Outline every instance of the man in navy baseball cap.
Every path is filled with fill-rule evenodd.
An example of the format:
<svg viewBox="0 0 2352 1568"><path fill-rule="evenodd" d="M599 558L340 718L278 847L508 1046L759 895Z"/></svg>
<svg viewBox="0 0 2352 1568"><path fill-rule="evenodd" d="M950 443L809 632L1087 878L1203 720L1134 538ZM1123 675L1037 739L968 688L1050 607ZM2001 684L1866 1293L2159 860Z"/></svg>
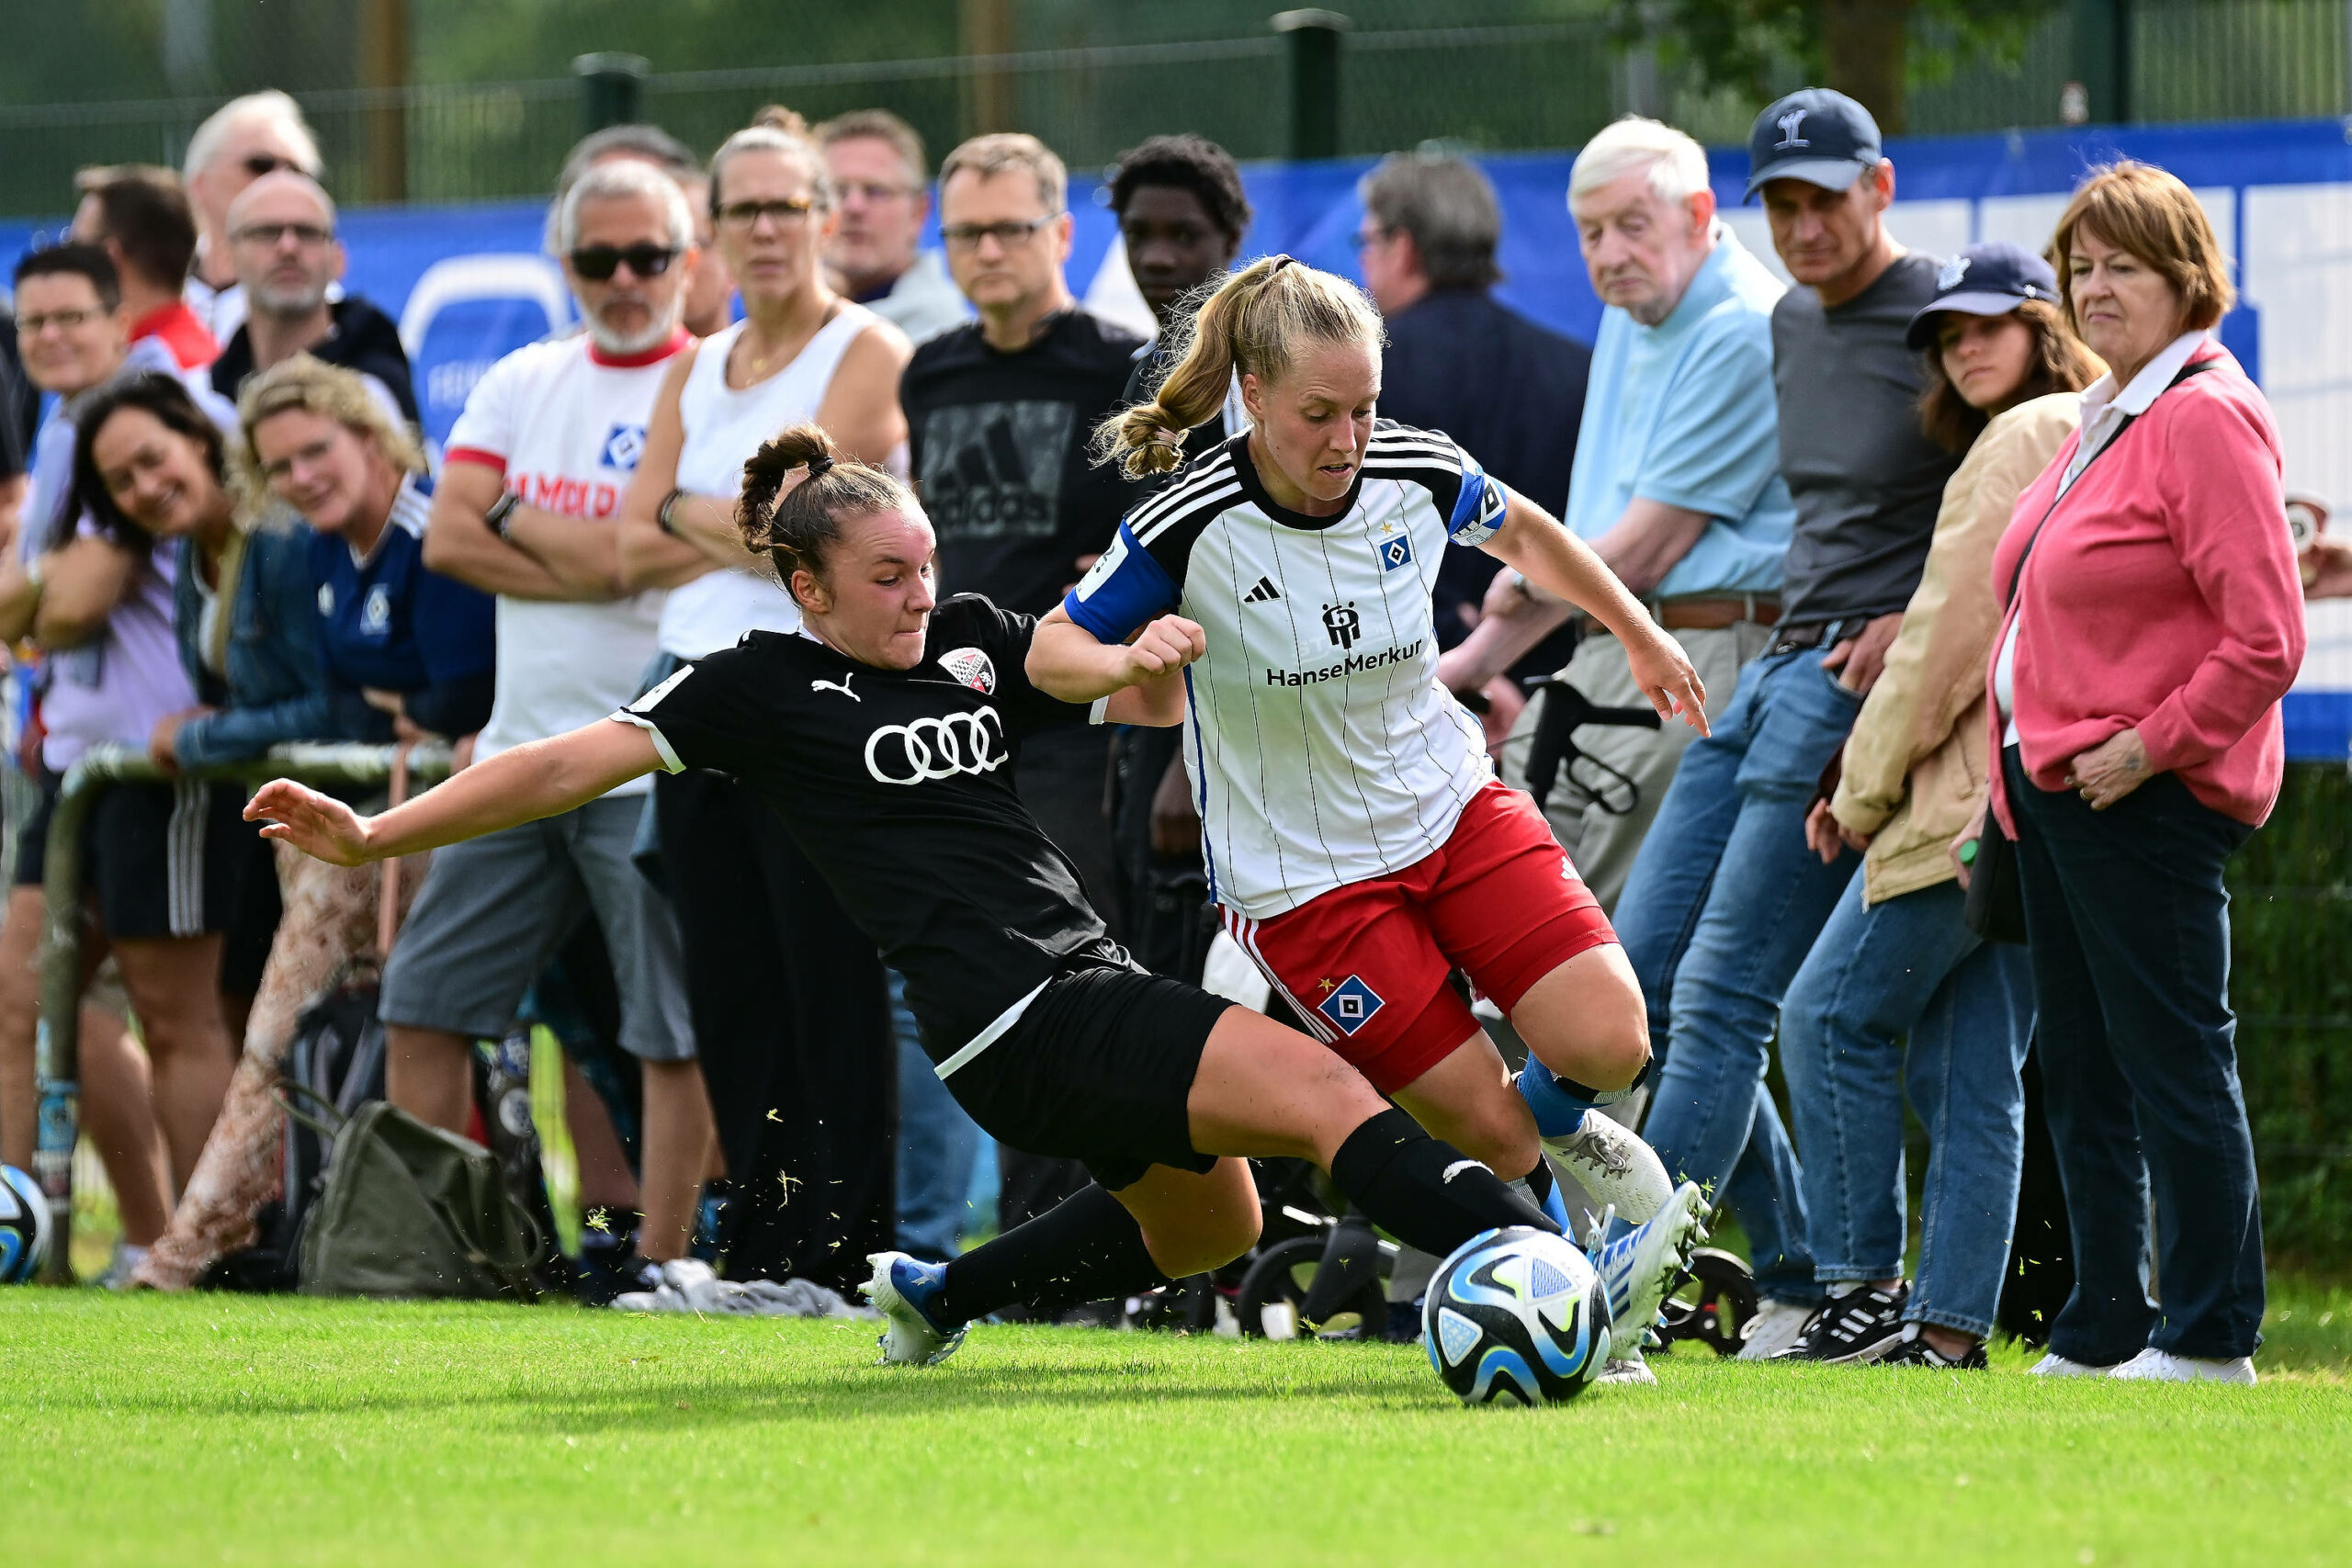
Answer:
<svg viewBox="0 0 2352 1568"><path fill-rule="evenodd" d="M1754 123L1749 139L1750 170L1743 199L1752 199L1767 181L1782 178L1801 179L1832 191L1844 191L1865 173L1877 167L1883 157L1881 131L1868 110L1852 98L1829 88L1806 88L1788 95L1766 108Z"/></svg>
<svg viewBox="0 0 2352 1568"><path fill-rule="evenodd" d="M2059 304L2059 289L2053 268L2047 261L2009 242L1985 242L1968 247L1940 266L1934 297L1912 317L1905 337L1909 348L1922 351L1935 340L1935 317L1946 311L1990 317L2007 313L2030 299Z"/></svg>

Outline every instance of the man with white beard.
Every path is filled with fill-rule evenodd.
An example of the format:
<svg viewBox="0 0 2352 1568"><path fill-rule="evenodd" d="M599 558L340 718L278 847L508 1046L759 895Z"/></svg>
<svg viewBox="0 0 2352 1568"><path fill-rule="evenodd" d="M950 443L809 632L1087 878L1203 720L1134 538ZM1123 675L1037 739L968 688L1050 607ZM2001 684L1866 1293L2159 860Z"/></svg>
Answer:
<svg viewBox="0 0 2352 1568"><path fill-rule="evenodd" d="M617 553L618 511L668 360L691 340L680 321L694 253L692 217L673 179L640 161L617 161L591 169L568 191L557 218L558 254L587 330L518 349L485 374L451 432L425 538L425 565L497 596L498 649L494 709L475 747L478 760L601 719L633 699L654 649L661 592L622 593ZM504 1035L530 983L582 913L594 913L612 958L621 1002L621 1042L644 1070L641 1257L651 1265L684 1256L714 1134L683 984L679 933L668 903L629 863L647 782L639 779L571 811L437 852L383 977L380 1013L388 1031L390 1099L432 1124L462 1132L470 1102L470 1041ZM701 562L690 546L668 540L684 566Z"/></svg>

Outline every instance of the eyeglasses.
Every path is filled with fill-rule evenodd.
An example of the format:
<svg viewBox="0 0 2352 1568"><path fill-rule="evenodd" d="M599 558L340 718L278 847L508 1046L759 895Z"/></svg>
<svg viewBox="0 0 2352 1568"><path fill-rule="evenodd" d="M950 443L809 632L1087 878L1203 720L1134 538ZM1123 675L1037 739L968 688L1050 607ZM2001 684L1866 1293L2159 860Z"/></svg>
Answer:
<svg viewBox="0 0 2352 1568"><path fill-rule="evenodd" d="M1059 214L1051 214L1029 220L1007 220L986 224L959 224L944 226L941 231L943 239L951 247L966 250L976 250L984 238L994 238L1000 246L1008 250L1024 244L1041 230L1056 220Z"/></svg>
<svg viewBox="0 0 2352 1568"><path fill-rule="evenodd" d="M738 229L748 230L755 226L762 217L772 219L779 227L803 220L815 207L814 199L806 196L763 201L748 200L728 203L718 209L718 215L720 222Z"/></svg>
<svg viewBox="0 0 2352 1568"><path fill-rule="evenodd" d="M239 243L251 243L274 249L290 236L304 247L318 247L331 243L335 237L333 230L312 224L298 222L259 222L242 227L232 231L232 238Z"/></svg>
<svg viewBox="0 0 2352 1568"><path fill-rule="evenodd" d="M300 166L294 160L266 153L254 153L242 160L242 166L248 175L256 179L280 170L299 170Z"/></svg>
<svg viewBox="0 0 2352 1568"><path fill-rule="evenodd" d="M577 248L570 253L569 260L574 272L583 279L599 283L610 280L624 263L639 279L648 279L662 276L680 254L676 248L644 243L624 247L603 245Z"/></svg>
<svg viewBox="0 0 2352 1568"><path fill-rule="evenodd" d="M62 332L72 332L96 319L106 312L85 309L71 309L40 314L18 316L16 325L18 335L25 338L36 338L47 328L53 326Z"/></svg>

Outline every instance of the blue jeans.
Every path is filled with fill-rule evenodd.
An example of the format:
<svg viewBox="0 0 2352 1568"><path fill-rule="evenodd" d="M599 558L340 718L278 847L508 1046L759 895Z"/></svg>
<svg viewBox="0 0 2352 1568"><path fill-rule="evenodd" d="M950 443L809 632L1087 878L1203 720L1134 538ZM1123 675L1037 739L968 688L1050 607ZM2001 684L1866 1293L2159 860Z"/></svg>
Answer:
<svg viewBox="0 0 2352 1568"><path fill-rule="evenodd" d="M1905 1242L1903 1097L1905 1089L1931 1143L1921 1202L1922 1258L1905 1317L1983 1337L1991 1330L2009 1249L2023 1150L2022 1064L2033 1017L2030 964L2024 948L1981 942L1962 923L1965 891L1951 881L1864 907L1862 874L1858 871L1788 991L1781 1012L1781 1048L1797 1143L1803 1152L1808 1244L1822 1284L1900 1278Z"/></svg>
<svg viewBox="0 0 2352 1568"><path fill-rule="evenodd" d="M1851 853L1826 867L1804 841L1804 815L1825 766L1842 746L1862 701L1820 665L1824 649L1768 653L1748 663L1712 736L1690 747L1634 867L1615 916L1618 933L1648 1001L1653 1048L1664 1054L1644 1133L1677 1179L1692 1179L1720 1194L1748 1233L1759 1292L1786 1302L1810 1302L1820 1295L1806 1244L1801 1171L1765 1082L1779 1004L1857 864Z"/></svg>
<svg viewBox="0 0 2352 1568"><path fill-rule="evenodd" d="M2048 1120L2074 1235L2076 1288L2052 1326L2051 1349L2085 1365L2113 1365L2151 1347L2180 1357L2226 1359L2253 1354L2267 1297L2254 1153L2234 1055L2234 1017L2228 1001L2229 926L2222 867L2253 829L2199 803L2177 775L2161 773L2104 811L2095 812L2072 791L2045 792L2027 780L2012 747L2004 759L2041 1021L2039 1051ZM2161 1309L2147 1295L2148 1210L2154 1197Z"/></svg>
<svg viewBox="0 0 2352 1568"><path fill-rule="evenodd" d="M945 1088L921 1045L914 1021L903 999L903 978L895 971L888 972L899 1059L899 1125L897 1157L897 1234L899 1248L915 1256L936 1260L955 1258L968 1218L973 1171L985 1135Z"/></svg>

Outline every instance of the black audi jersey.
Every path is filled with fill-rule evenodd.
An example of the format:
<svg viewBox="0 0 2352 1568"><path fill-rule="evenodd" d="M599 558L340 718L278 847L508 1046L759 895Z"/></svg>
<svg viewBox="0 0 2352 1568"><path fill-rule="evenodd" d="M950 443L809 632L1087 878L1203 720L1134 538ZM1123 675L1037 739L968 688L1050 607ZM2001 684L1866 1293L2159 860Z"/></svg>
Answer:
<svg viewBox="0 0 2352 1568"><path fill-rule="evenodd" d="M785 822L849 914L906 980L908 999L934 1063L967 1046L1051 976L1081 962L1128 962L1086 899L1073 864L1035 823L1013 787L1015 750L1023 735L1048 725L1086 722L1089 707L1059 702L1030 684L1024 666L1037 622L969 593L946 599L931 615L922 661L903 672L864 665L806 636L760 631L681 671L614 716L650 731L668 769L707 768L738 776Z"/></svg>

